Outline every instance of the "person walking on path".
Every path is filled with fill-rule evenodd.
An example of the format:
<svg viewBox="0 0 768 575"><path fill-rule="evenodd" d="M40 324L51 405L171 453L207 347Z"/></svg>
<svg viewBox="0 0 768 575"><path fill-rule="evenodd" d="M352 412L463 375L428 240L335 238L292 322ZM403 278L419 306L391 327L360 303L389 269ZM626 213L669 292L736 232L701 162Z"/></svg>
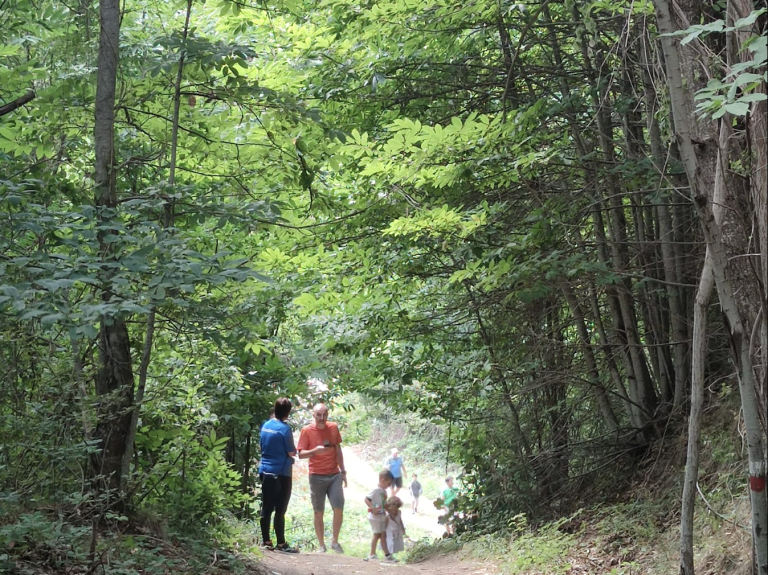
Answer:
<svg viewBox="0 0 768 575"><path fill-rule="evenodd" d="M285 537L285 517L292 490L292 467L296 453L292 431L286 420L292 408L289 398L281 397L276 400L273 410L275 414L261 426L260 437L261 459L258 471L262 487L262 505L260 517L260 525L264 547L290 553L298 553L297 549L287 544ZM270 534L270 526L274 512L274 527L277 545L273 544Z"/></svg>
<svg viewBox="0 0 768 575"><path fill-rule="evenodd" d="M387 545L386 529L388 519L385 507L387 503L387 494L386 490L392 485L394 479L390 470L386 469L379 473L377 486L365 497L364 501L368 509L368 519L372 529L373 534L370 549L370 554L364 561L377 560L376 549L379 543L384 554L384 561L389 562L396 562L396 561Z"/></svg>
<svg viewBox="0 0 768 575"><path fill-rule="evenodd" d="M403 486L403 478L406 473L406 471L403 459L399 455L398 449L396 447L391 449L391 456L387 461L385 465L391 472L394 478L394 481L391 486L391 496L395 496Z"/></svg>
<svg viewBox="0 0 768 575"><path fill-rule="evenodd" d="M327 421L329 410L325 404L319 403L312 408L314 422L301 430L297 448L300 459L308 459L310 496L314 514L314 527L319 545L318 552L326 552L324 532L324 521L325 501L327 496L333 512L331 549L339 554L344 552L338 540L343 520L344 496L343 487L348 486L341 444L342 439L336 424Z"/></svg>
<svg viewBox="0 0 768 575"><path fill-rule="evenodd" d="M418 505L419 497L422 492L422 487L420 483L417 478L418 477L415 472L412 476L412 481L409 487L409 491L411 495L412 499L412 514L416 514L418 511Z"/></svg>

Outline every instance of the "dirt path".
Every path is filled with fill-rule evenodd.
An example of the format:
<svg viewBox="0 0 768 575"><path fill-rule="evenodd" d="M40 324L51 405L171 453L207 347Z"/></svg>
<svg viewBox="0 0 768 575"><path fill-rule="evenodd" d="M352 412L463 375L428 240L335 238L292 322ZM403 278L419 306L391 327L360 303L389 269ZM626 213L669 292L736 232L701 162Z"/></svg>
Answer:
<svg viewBox="0 0 768 575"><path fill-rule="evenodd" d="M374 575L385 573L396 575L492 575L496 573L494 567L477 563L461 561L454 555L449 555L432 558L422 563L409 565L399 564L384 564L378 561L366 562L361 558L342 555L310 553L292 555L276 552L268 552L262 562L262 566L269 575Z"/></svg>
<svg viewBox="0 0 768 575"><path fill-rule="evenodd" d="M260 566L268 575L372 575L390 573L398 575L493 575L497 572L493 566L469 561L462 561L454 554L434 557L417 564L385 564L379 561L366 562L362 558L332 553L314 553L309 551L294 555L277 552L266 552ZM345 497L349 500L354 499L363 500L377 480L378 471L362 458L359 446L348 446L344 448L345 466L348 472L348 486L345 490ZM437 523L438 511L429 499L421 496L418 514L411 514L411 497L406 487L397 494L403 501L403 517L407 530L412 526L417 525L433 537L438 538L442 536L445 528ZM307 472L303 468L306 463L301 461L302 469L295 469L296 474L303 475Z"/></svg>

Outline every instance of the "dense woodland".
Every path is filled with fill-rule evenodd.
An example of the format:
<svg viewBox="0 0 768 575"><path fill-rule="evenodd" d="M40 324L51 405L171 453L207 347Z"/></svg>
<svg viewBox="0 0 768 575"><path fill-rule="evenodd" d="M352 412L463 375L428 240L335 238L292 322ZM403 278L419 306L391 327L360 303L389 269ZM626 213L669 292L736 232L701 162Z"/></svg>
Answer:
<svg viewBox="0 0 768 575"><path fill-rule="evenodd" d="M752 502L756 573L768 574L766 467L768 228L766 120L766 11L749 0L530 1L480 0L279 1L0 0L0 509L3 541L23 541L23 518L55 506L97 549L96 526L149 510L177 529L198 529L239 511L251 491L259 425L277 395L308 398L307 381L324 381L326 401L353 390L446 427L449 455L463 470L473 531L494 530L520 512L535 523L560 518L628 481L649 452L665 442L687 442L680 517L681 573L693 575L693 520L702 414L712 402L732 398L738 420L727 431L745 442L739 471Z"/></svg>

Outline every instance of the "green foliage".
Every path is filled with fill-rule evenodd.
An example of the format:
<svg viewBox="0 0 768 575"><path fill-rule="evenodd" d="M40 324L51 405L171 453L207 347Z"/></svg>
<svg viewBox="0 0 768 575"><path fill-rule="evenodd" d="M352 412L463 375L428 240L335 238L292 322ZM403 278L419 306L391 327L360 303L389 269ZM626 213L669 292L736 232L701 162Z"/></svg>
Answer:
<svg viewBox="0 0 768 575"><path fill-rule="evenodd" d="M0 546L17 557L29 560L55 570L63 569L70 565L84 562L86 558L86 544L90 537L91 528L84 526L73 525L59 518L53 520L38 511L31 513L24 513L14 518L13 523L0 525ZM8 521L8 517L0 517L0 522Z"/></svg>
<svg viewBox="0 0 768 575"><path fill-rule="evenodd" d="M511 574L525 573L533 569L545 570L550 573L567 573L571 568L570 563L564 558L575 542L575 537L558 532L558 524L551 524L535 533L521 533L511 541L510 551L511 559L508 564Z"/></svg>
<svg viewBox="0 0 768 575"><path fill-rule="evenodd" d="M338 419L354 439L373 439L372 460L382 462L392 442L398 442L432 497L442 490L441 468L462 477L459 530L516 532L511 569L566 569L556 558L572 544L549 519L570 515L583 498L608 498L634 459L671 412L675 348L684 345L672 328L672 302L692 302L702 250L690 207L680 203L674 191L685 187L677 160L652 156L674 146L669 111L655 80L660 72L649 3L569 2L531 7L487 0L471 3L390 1L353 5L343 0L251 6L238 2L192 3L189 30L177 3L127 0L123 7L114 165L116 197L112 208L99 207L94 199L93 122L98 32L96 6L10 0L3 4L0 34L0 101L3 105L34 89L34 100L0 118L0 429L0 487L40 506L20 507L2 526L18 540L2 562L34 550L30 540L41 540L55 563L68 539L83 561L83 527L54 515L80 510L108 531L144 515L158 515L162 530L240 541L231 516L251 513L259 428L275 398L284 395L304 404L320 397L347 409ZM134 392L143 386L135 448L125 480L126 510L113 510L90 491L92 456L104 447L93 434L107 423L95 389L105 350L99 329L118 320L127 323ZM720 74L696 98L708 117L742 116L764 98L766 39L756 34L739 45L742 62ZM194 571L209 551L204 544L187 560L138 536L99 542L115 573ZM760 10L726 28L713 6L682 40L719 42L720 32L752 31L765 17ZM640 517L627 538L648 541L665 514L618 506L617 518ZM290 523L299 544L312 542L311 517L296 515ZM706 446L717 464L729 462L729 442L714 437ZM705 486L717 505L735 491L735 484ZM503 536L480 538L477 546L502 555ZM675 279L666 278L665 249L675 250ZM518 522L520 512L541 528L538 539ZM751 169L746 155L730 166L747 178ZM718 376L729 369L711 358L708 371ZM649 380L636 390L638 361ZM348 525L368 533L362 514ZM722 342L722 330L713 329L710 344Z"/></svg>
<svg viewBox="0 0 768 575"><path fill-rule="evenodd" d="M765 35L757 33L752 35L741 45L743 60L730 67L729 73L722 79L712 78L704 89L699 90L693 98L698 102L697 111L717 119L727 113L737 116L744 116L748 113L753 102L765 101L768 97L760 88L768 79L765 67L768 62L768 44ZM760 16L767 12L765 8L753 11L747 16L736 20L732 26L726 26L722 18L703 25L694 25L687 29L676 34L685 36L680 43L684 45L712 33L730 33L738 31L753 31Z"/></svg>

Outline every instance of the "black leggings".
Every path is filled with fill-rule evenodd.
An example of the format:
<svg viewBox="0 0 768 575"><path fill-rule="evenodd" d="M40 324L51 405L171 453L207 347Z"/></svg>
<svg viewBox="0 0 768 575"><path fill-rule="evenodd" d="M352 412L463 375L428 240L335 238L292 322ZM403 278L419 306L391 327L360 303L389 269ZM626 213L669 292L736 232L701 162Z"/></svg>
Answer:
<svg viewBox="0 0 768 575"><path fill-rule="evenodd" d="M285 517L292 490L292 477L280 476L268 474L260 474L262 485L262 506L260 520L260 525L264 542L271 540L270 533L270 524L273 511L275 515L274 526L278 546L285 543Z"/></svg>

